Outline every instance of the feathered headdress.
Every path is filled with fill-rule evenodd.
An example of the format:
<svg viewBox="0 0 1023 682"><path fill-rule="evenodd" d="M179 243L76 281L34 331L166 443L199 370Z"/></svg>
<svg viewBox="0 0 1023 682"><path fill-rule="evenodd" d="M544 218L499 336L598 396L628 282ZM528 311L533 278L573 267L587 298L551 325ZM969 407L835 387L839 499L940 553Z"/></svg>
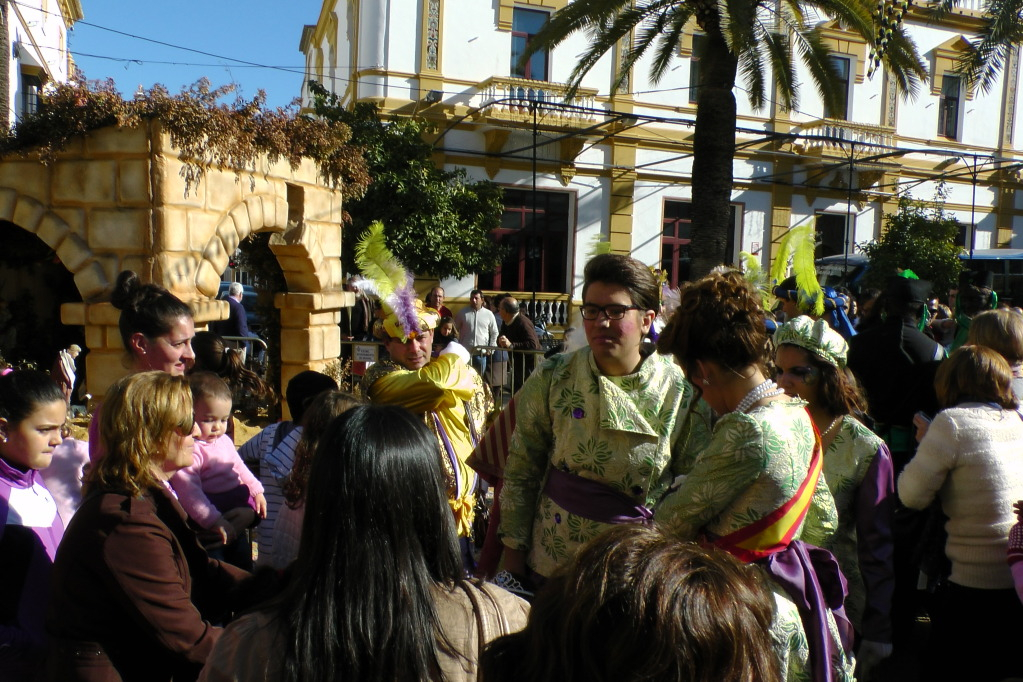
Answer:
<svg viewBox="0 0 1023 682"><path fill-rule="evenodd" d="M774 282L781 283L785 278L791 254L796 296L802 309L818 317L824 313L824 296L818 280L814 262L814 252L816 247L814 226L810 222L790 229L779 243L779 250L772 267L771 277ZM790 296L789 289L783 294L776 289L774 294L785 299Z"/></svg>
<svg viewBox="0 0 1023 682"><path fill-rule="evenodd" d="M383 222L377 221L370 225L365 235L356 246L355 260L364 278L360 290L377 295L387 315L383 322L384 330L393 338L399 338L404 342L422 332L435 328L440 316L434 309L425 307L418 299L413 283L413 278L385 245Z"/></svg>

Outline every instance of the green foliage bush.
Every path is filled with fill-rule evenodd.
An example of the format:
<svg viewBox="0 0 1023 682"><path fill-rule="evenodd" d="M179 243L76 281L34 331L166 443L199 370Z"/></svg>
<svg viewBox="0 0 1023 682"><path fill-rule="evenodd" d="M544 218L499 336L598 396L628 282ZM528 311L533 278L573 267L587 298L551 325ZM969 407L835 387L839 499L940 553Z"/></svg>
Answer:
<svg viewBox="0 0 1023 682"><path fill-rule="evenodd" d="M371 223L378 220L384 223L387 247L411 271L436 277L463 277L471 273L492 271L500 262L501 250L490 237L490 232L499 225L503 209L501 188L490 181L471 181L463 169L448 171L438 168L433 159L433 148L423 140L430 126L422 120L404 118L382 121L375 104L358 102L352 109L346 108L337 97L312 80L309 85L314 95L314 112L324 120L343 124L352 130L351 143L361 148L368 163L372 182L364 195L354 199L346 197L345 208L351 218L350 239L345 239L344 268L354 272L352 248Z"/></svg>
<svg viewBox="0 0 1023 682"><path fill-rule="evenodd" d="M881 237L862 246L870 261L870 268L865 278L865 285L883 289L889 276L896 274L901 269L911 269L922 279L932 281L934 294L941 296L956 285L961 266L959 255L961 248L954 244L962 229L958 219L944 212L942 195L940 191L937 200L928 203L905 196L900 198L898 213L884 215L885 228Z"/></svg>

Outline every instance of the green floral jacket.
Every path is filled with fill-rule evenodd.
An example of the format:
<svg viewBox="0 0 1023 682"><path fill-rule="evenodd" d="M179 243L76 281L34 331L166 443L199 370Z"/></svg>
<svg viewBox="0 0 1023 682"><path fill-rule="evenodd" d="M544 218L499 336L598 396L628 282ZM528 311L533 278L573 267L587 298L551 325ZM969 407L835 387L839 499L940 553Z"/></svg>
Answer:
<svg viewBox="0 0 1023 682"><path fill-rule="evenodd" d="M549 576L554 569L571 559L580 546L609 526L567 512L542 492L551 466L603 483L652 508L667 490L674 477L686 471L690 460L708 444L711 414L708 406L697 398L695 390L672 359L655 353L647 356L637 373L617 378L601 375L588 347L546 360L516 396L517 422L511 441L502 495L500 535L506 547L528 551L527 564L540 575Z"/></svg>

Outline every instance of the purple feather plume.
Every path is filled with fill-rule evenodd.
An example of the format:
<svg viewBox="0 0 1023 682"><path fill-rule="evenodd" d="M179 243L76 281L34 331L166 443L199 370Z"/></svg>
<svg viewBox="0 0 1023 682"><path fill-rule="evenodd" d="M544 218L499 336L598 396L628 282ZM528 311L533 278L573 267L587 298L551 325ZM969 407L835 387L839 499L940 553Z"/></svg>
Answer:
<svg viewBox="0 0 1023 682"><path fill-rule="evenodd" d="M408 274L405 284L395 290L392 301L394 311L399 322L407 337L414 333L418 334L421 328L419 318L416 312L415 302L417 297L413 284L413 277Z"/></svg>

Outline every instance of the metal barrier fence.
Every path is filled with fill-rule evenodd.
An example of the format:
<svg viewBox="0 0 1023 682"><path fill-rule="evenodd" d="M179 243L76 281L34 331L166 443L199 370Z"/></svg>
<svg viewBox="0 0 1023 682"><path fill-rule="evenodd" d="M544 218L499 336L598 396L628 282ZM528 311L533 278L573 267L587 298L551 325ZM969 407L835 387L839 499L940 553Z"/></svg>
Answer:
<svg viewBox="0 0 1023 682"><path fill-rule="evenodd" d="M543 359L545 350L525 350L505 349L494 346L481 346L469 350L473 366L482 370L481 375L485 383L490 386L498 405L504 405ZM341 378L336 377L341 385L351 381L350 389L354 390L356 385L372 363L386 359L388 355L383 343L374 341L341 340L342 352L339 358L341 365Z"/></svg>

